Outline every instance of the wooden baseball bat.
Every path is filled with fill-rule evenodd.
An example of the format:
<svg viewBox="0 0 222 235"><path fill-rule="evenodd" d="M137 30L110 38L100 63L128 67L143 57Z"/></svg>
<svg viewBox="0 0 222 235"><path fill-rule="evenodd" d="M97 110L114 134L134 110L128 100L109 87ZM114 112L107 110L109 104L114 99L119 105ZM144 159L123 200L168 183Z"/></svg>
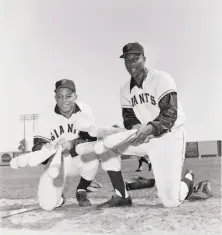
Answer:
<svg viewBox="0 0 222 235"><path fill-rule="evenodd" d="M23 156L18 156L17 158L17 162L16 160L17 165L19 168L26 167L27 167L28 163L29 156L25 155Z"/></svg>
<svg viewBox="0 0 222 235"><path fill-rule="evenodd" d="M113 148L113 150L117 152L122 155L128 155L143 156L148 154L147 143L138 145L139 146L133 146L127 143L124 143L126 144L119 145Z"/></svg>
<svg viewBox="0 0 222 235"><path fill-rule="evenodd" d="M116 134L114 133L123 132L127 130L123 128L106 127L95 126L91 126L88 131L89 135L93 137L105 137L109 135Z"/></svg>
<svg viewBox="0 0 222 235"><path fill-rule="evenodd" d="M106 148L111 149L115 148L116 146L120 145L134 137L137 131L136 129L131 129L133 130L127 130L123 132L121 132L114 134L108 136L104 138L104 144Z"/></svg>
<svg viewBox="0 0 222 235"><path fill-rule="evenodd" d="M61 165L62 150L62 146L59 146L59 147L50 164L48 169L48 173L50 177L54 179L58 177L60 171Z"/></svg>
<svg viewBox="0 0 222 235"><path fill-rule="evenodd" d="M18 157L14 158L10 161L10 164L11 168L16 169L18 169L19 168L17 164L17 158Z"/></svg>
<svg viewBox="0 0 222 235"><path fill-rule="evenodd" d="M57 149L54 148L50 149L45 148L41 149L41 150L29 153L28 158L28 166L34 167L37 166L49 158L54 154L56 153Z"/></svg>
<svg viewBox="0 0 222 235"><path fill-rule="evenodd" d="M37 210L41 210L40 206L39 205L37 206L33 206L30 208L22 208L14 210L7 211L7 212L1 215L1 219L4 219L10 217L14 215L16 215L24 213L33 211Z"/></svg>
<svg viewBox="0 0 222 235"><path fill-rule="evenodd" d="M102 140L100 141L98 141L94 146L94 152L97 154L102 154L110 150L111 149L106 148L104 144L104 141Z"/></svg>
<svg viewBox="0 0 222 235"><path fill-rule="evenodd" d="M20 168L21 167L25 167L29 166L34 167L40 164L53 155L56 151L56 149L50 149L52 150L47 149L43 149L41 150L24 154L21 155L17 157L12 159L10 162L10 164L11 168L16 169Z"/></svg>
<svg viewBox="0 0 222 235"><path fill-rule="evenodd" d="M94 146L97 142L95 140L94 142L90 142L78 144L76 147L76 152L79 156L80 155L86 154L94 152Z"/></svg>

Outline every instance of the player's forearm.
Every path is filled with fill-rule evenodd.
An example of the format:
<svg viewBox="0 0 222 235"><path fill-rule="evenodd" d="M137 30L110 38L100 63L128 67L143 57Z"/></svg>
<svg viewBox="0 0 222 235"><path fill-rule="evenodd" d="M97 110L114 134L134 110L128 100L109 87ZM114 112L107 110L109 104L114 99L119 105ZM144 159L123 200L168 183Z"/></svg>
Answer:
<svg viewBox="0 0 222 235"><path fill-rule="evenodd" d="M159 136L165 133L171 129L175 123L175 122L177 118L177 94L174 92L166 95L160 100L159 105L160 109L160 113L156 119L149 123L150 124L154 127L153 129L153 133L151 133L155 136Z"/></svg>
<svg viewBox="0 0 222 235"><path fill-rule="evenodd" d="M122 114L124 127L129 130L132 129L133 126L138 124L142 124L140 122L135 115L135 114L132 108L122 108Z"/></svg>

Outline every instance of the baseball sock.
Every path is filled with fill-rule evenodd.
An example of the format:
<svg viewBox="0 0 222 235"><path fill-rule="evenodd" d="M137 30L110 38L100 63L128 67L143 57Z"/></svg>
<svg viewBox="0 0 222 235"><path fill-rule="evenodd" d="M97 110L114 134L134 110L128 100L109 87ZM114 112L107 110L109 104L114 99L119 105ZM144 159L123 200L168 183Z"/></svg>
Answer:
<svg viewBox="0 0 222 235"><path fill-rule="evenodd" d="M148 164L149 164L146 158L145 157L141 157L142 162L144 162Z"/></svg>
<svg viewBox="0 0 222 235"><path fill-rule="evenodd" d="M77 191L86 191L88 187L91 183L93 181L89 181L85 179L82 177L81 178L79 184L77 188Z"/></svg>
<svg viewBox="0 0 222 235"><path fill-rule="evenodd" d="M142 170L142 165L143 161L141 157L139 160L139 164L138 169L141 170Z"/></svg>
<svg viewBox="0 0 222 235"><path fill-rule="evenodd" d="M124 183L121 171L115 172L117 171L107 171L109 176L114 189L117 195L121 197L126 198L129 196L127 190L126 191L125 181Z"/></svg>
<svg viewBox="0 0 222 235"><path fill-rule="evenodd" d="M191 174L187 174L181 181L180 188L180 200L184 200L188 194L189 193L189 189L192 183L193 178Z"/></svg>

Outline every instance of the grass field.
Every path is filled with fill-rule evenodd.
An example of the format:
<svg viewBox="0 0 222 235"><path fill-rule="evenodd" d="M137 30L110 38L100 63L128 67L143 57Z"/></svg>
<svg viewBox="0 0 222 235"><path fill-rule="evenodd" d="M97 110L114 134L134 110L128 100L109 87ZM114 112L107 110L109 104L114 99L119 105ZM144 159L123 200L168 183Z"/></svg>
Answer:
<svg viewBox="0 0 222 235"><path fill-rule="evenodd" d="M186 159L184 169L191 168L195 173L195 183L199 181L209 179L213 190L213 197L207 200L187 201L177 208L164 208L161 204L157 196L156 188L130 191L134 205L129 208L115 208L99 210L94 209L96 204L105 201L110 198L113 193L110 181L106 172L100 170L95 179L103 185L102 189L98 192L93 192L89 194L90 199L93 204L92 208L79 208L76 201L75 195L75 191L79 178L68 178L65 190L65 195L68 199L64 206L51 212L40 210L32 211L17 215L1 220L1 227L3 234L15 234L12 232L23 232L28 231L27 234L32 234L31 231L38 231L39 233L45 231L59 233L63 232L82 233L115 233L119 232L128 234L134 232L137 234L144 232L147 234L208 234L212 235L221 233L220 227L221 223L221 158L216 157L198 159L194 158ZM41 168L26 168L14 170L9 167L0 167L0 207L1 215L20 208L28 208L37 205L36 195L38 182L41 172ZM139 175L148 178L153 178L152 172L148 172L146 163L144 165L143 170L140 174L135 172L138 162L136 159L122 160L122 168L124 179L126 180Z"/></svg>

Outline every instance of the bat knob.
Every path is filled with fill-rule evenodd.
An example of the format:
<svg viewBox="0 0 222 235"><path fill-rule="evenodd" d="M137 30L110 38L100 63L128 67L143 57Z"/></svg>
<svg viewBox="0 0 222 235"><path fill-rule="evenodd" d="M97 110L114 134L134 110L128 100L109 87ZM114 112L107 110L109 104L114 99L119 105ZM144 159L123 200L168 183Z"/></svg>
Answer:
<svg viewBox="0 0 222 235"><path fill-rule="evenodd" d="M27 167L28 163L28 156L27 155L24 155L17 157L17 163L18 167Z"/></svg>
<svg viewBox="0 0 222 235"><path fill-rule="evenodd" d="M53 166L52 166L48 169L48 173L51 178L54 179L58 177L59 173L59 166L55 165Z"/></svg>
<svg viewBox="0 0 222 235"><path fill-rule="evenodd" d="M14 158L10 161L10 164L11 168L16 169L18 169L19 168L17 164L17 160L18 159Z"/></svg>
<svg viewBox="0 0 222 235"><path fill-rule="evenodd" d="M79 155L85 154L84 153L85 146L84 148L85 144L84 143L82 144L78 144L76 147L76 153Z"/></svg>
<svg viewBox="0 0 222 235"><path fill-rule="evenodd" d="M89 135L93 137L97 137L98 133L97 132L97 128L93 126L92 125L89 129L89 132L88 130Z"/></svg>

